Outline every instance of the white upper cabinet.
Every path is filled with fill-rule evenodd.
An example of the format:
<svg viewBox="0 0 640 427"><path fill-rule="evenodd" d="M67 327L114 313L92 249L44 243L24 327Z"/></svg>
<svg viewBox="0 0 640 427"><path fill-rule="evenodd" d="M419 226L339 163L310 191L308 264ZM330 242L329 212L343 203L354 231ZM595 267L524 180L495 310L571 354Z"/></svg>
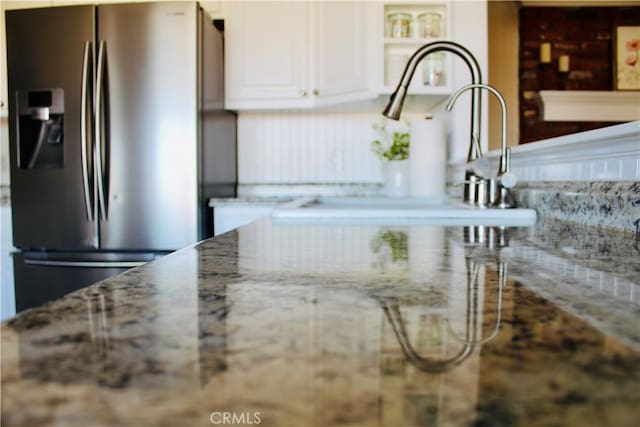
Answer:
<svg viewBox="0 0 640 427"><path fill-rule="evenodd" d="M366 7L364 3L351 2L237 2L230 4L226 12L225 35L226 67L226 108L241 110L307 108L324 105L337 104L375 96L367 89Z"/></svg>
<svg viewBox="0 0 640 427"><path fill-rule="evenodd" d="M303 2L237 2L229 5L225 27L225 61L226 108L230 109L302 107L309 104L309 78L308 74L310 58L309 47L309 5Z"/></svg>
<svg viewBox="0 0 640 427"><path fill-rule="evenodd" d="M373 97L368 89L367 74L367 15L366 4L362 2L316 2L314 6L315 35L313 39L314 45L314 60L312 72L314 85L311 93L316 96L317 104L352 101Z"/></svg>

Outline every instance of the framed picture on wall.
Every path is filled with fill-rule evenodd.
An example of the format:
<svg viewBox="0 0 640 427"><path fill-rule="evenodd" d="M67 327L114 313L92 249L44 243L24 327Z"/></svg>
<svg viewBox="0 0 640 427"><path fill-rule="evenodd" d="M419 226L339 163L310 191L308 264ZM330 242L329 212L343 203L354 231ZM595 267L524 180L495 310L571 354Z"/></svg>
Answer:
<svg viewBox="0 0 640 427"><path fill-rule="evenodd" d="M640 90L640 26L617 26L615 36L615 53L614 72L615 84L614 86L616 90Z"/></svg>

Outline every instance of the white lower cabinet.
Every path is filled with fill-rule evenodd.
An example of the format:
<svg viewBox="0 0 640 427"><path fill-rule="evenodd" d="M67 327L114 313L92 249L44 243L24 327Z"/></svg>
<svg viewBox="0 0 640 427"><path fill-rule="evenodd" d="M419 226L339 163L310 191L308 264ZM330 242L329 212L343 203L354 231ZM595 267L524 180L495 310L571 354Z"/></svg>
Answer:
<svg viewBox="0 0 640 427"><path fill-rule="evenodd" d="M225 42L226 108L238 110L303 108L342 103L359 99L374 98L374 93L370 91L366 73L368 56L367 43L367 5L363 2L231 2L226 12Z"/></svg>
<svg viewBox="0 0 640 427"><path fill-rule="evenodd" d="M15 301L14 276L13 260L11 253L14 251L12 234L11 209L9 205L0 206L0 296L0 320L6 319L16 314Z"/></svg>

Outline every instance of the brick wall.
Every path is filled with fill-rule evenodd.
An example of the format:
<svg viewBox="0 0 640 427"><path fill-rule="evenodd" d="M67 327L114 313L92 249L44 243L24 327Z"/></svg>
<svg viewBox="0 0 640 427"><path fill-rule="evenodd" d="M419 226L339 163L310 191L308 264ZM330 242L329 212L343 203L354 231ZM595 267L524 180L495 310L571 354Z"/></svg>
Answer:
<svg viewBox="0 0 640 427"><path fill-rule="evenodd" d="M545 122L541 120L541 106L537 91L542 90L613 90L613 64L615 27L619 25L640 25L640 7L521 7L519 16L520 38L519 78L520 106L520 143L524 143L567 134L608 126L614 123L596 122ZM543 41L551 43L551 64L540 64L540 45ZM561 74L558 69L558 58L562 55L570 55L570 72Z"/></svg>

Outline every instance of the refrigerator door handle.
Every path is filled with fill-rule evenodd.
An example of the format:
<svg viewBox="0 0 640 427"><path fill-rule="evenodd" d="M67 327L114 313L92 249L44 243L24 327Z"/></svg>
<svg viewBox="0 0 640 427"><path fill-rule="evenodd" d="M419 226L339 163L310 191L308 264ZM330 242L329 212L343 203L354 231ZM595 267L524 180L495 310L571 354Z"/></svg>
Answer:
<svg viewBox="0 0 640 427"><path fill-rule="evenodd" d="M105 195L105 178L102 165L103 161L103 137L102 128L104 121L103 101L104 97L104 78L105 56L106 45L104 39L99 42L98 54L96 84L95 109L95 160L94 158L98 185L98 201L102 220L107 221L107 211Z"/></svg>
<svg viewBox="0 0 640 427"><path fill-rule="evenodd" d="M85 41L84 48L82 70L81 103L80 129L81 137L81 154L82 170L83 188L87 218L90 222L94 222L94 212L92 204L92 199L90 187L89 164L88 158L87 135L88 107L87 102L89 99L89 62L91 59L91 41Z"/></svg>
<svg viewBox="0 0 640 427"><path fill-rule="evenodd" d="M145 264L150 261L61 261L43 260L25 259L23 263L30 265L57 267L69 267L92 268L131 268L140 266Z"/></svg>

